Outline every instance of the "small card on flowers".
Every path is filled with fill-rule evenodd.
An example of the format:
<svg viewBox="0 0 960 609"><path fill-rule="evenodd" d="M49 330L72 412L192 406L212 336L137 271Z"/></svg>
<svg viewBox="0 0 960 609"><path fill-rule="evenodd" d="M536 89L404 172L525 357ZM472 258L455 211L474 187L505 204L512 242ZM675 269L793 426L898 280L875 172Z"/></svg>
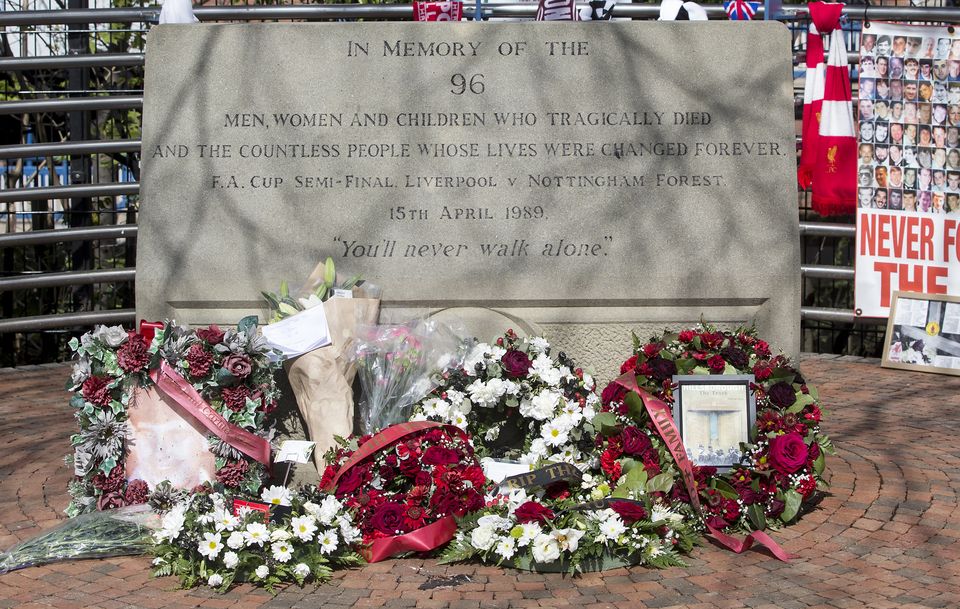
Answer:
<svg viewBox="0 0 960 609"><path fill-rule="evenodd" d="M262 334L267 340L271 347L281 352L286 360L331 344L331 338L323 306L314 306L282 320L262 327Z"/></svg>

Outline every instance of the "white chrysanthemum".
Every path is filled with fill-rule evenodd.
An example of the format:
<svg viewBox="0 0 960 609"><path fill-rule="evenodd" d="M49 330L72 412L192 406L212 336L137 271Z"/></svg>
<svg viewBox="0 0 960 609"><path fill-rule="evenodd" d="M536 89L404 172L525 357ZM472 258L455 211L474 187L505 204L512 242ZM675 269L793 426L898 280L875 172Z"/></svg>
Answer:
<svg viewBox="0 0 960 609"><path fill-rule="evenodd" d="M574 446L569 444L562 447L559 452L558 455L561 461L568 463L574 463L580 460L581 454Z"/></svg>
<svg viewBox="0 0 960 609"><path fill-rule="evenodd" d="M652 508L650 519L653 522L662 521L666 520L677 524L682 522L685 517L681 514L673 511L667 506L657 503Z"/></svg>
<svg viewBox="0 0 960 609"><path fill-rule="evenodd" d="M228 551L224 554L223 559L224 564L227 568L231 569L235 568L239 563L239 558L238 554L232 551Z"/></svg>
<svg viewBox="0 0 960 609"><path fill-rule="evenodd" d="M270 571L268 565L262 565L257 567L255 571L256 576L261 579L265 579L269 575Z"/></svg>
<svg viewBox="0 0 960 609"><path fill-rule="evenodd" d="M491 549L497 540L494 529L489 526L479 526L471 532L471 545L476 548L483 551Z"/></svg>
<svg viewBox="0 0 960 609"><path fill-rule="evenodd" d="M528 501L528 495L524 489L520 488L521 489L512 489L506 496L509 513L511 516L519 506Z"/></svg>
<svg viewBox="0 0 960 609"><path fill-rule="evenodd" d="M290 531L285 529L279 528L272 531L270 535L270 541L273 542L282 541L286 541L290 540L293 536Z"/></svg>
<svg viewBox="0 0 960 609"><path fill-rule="evenodd" d="M541 435L546 445L556 448L561 446L567 442L569 434L560 420L561 417L547 422L541 427Z"/></svg>
<svg viewBox="0 0 960 609"><path fill-rule="evenodd" d="M545 353L550 346L548 342L545 338L537 336L529 339L529 343L532 351L539 353Z"/></svg>
<svg viewBox="0 0 960 609"><path fill-rule="evenodd" d="M473 347L469 353L465 358L463 362L463 370L470 376L476 376L476 364L486 364L486 354L490 349L490 345L483 343L479 343Z"/></svg>
<svg viewBox="0 0 960 609"><path fill-rule="evenodd" d="M531 441L530 453L540 458L545 458L551 453L544 438L536 438Z"/></svg>
<svg viewBox="0 0 960 609"><path fill-rule="evenodd" d="M606 519L600 523L599 528L601 538L607 540L615 542L625 533L626 527L621 518L617 515Z"/></svg>
<svg viewBox="0 0 960 609"><path fill-rule="evenodd" d="M337 518L337 524L339 528L341 536L346 544L352 544L357 541L363 536L359 528L353 526L353 523L348 515L342 515Z"/></svg>
<svg viewBox="0 0 960 609"><path fill-rule="evenodd" d="M479 526L484 527L484 526L489 527L495 530L503 531L508 530L512 527L513 523L511 520L500 516L496 514L489 514L479 518L477 522Z"/></svg>
<svg viewBox="0 0 960 609"><path fill-rule="evenodd" d="M504 559L509 559L513 557L516 551L516 542L512 537L509 536L498 539L494 549L496 553Z"/></svg>
<svg viewBox="0 0 960 609"><path fill-rule="evenodd" d="M218 533L208 533L203 534L204 539L199 542L198 547L198 552L206 558L213 559L217 557L223 548L223 544L221 542L221 535Z"/></svg>
<svg viewBox="0 0 960 609"><path fill-rule="evenodd" d="M539 394L528 400L523 400L520 405L520 412L524 417L531 418L540 421L546 420L552 417L561 398L560 394L556 392L547 390Z"/></svg>
<svg viewBox="0 0 960 609"><path fill-rule="evenodd" d="M484 434L484 439L488 442L494 441L499 437L501 429L499 426L495 426L488 429Z"/></svg>
<svg viewBox="0 0 960 609"><path fill-rule="evenodd" d="M221 575L214 573L208 578L207 582L208 586L213 587L220 587L223 583L223 578Z"/></svg>
<svg viewBox="0 0 960 609"><path fill-rule="evenodd" d="M224 530L231 531L238 526L240 522L239 518L235 516L227 510L218 510L215 515L214 521L216 530L219 532Z"/></svg>
<svg viewBox="0 0 960 609"><path fill-rule="evenodd" d="M264 489L261 494L261 499L268 504L277 505L290 506L291 496L290 490L282 486L278 486L274 485Z"/></svg>
<svg viewBox="0 0 960 609"><path fill-rule="evenodd" d="M233 531L230 535L227 540L227 546L234 550L239 549L245 545L245 536L243 532L237 531Z"/></svg>
<svg viewBox="0 0 960 609"><path fill-rule="evenodd" d="M315 517L318 515L320 509L320 505L310 501L308 501L303 504L304 511L308 514Z"/></svg>
<svg viewBox="0 0 960 609"><path fill-rule="evenodd" d="M322 532L318 537L317 542L320 547L321 554L329 554L336 550L339 542L336 530L330 529Z"/></svg>
<svg viewBox="0 0 960 609"><path fill-rule="evenodd" d="M195 520L200 524L205 525L209 525L215 522L216 517L214 511L210 511L200 514Z"/></svg>
<svg viewBox="0 0 960 609"><path fill-rule="evenodd" d="M184 526L186 505L180 504L165 514L161 521L161 529L155 535L155 539L157 539L158 543L164 541L171 542L178 538Z"/></svg>
<svg viewBox="0 0 960 609"><path fill-rule="evenodd" d="M332 495L328 495L323 500L316 515L317 520L324 525L330 525L343 510L342 504Z"/></svg>
<svg viewBox="0 0 960 609"><path fill-rule="evenodd" d="M540 534L532 541L532 553L535 561L542 564L549 563L557 560L560 556L560 547L557 541L552 535Z"/></svg>
<svg viewBox="0 0 960 609"><path fill-rule="evenodd" d="M466 431L468 425L468 421L466 417L463 413L457 412L449 419L449 423L465 431Z"/></svg>
<svg viewBox="0 0 960 609"><path fill-rule="evenodd" d="M264 543L269 539L270 534L266 526L262 523L251 523L246 526L244 533L244 537L247 547L255 544L262 547Z"/></svg>
<svg viewBox="0 0 960 609"><path fill-rule="evenodd" d="M558 385L564 376L559 369L554 367L552 359L543 352L532 362L532 374L538 377L546 384L552 386Z"/></svg>
<svg viewBox="0 0 960 609"><path fill-rule="evenodd" d="M517 541L518 546L523 547L529 545L535 539L542 534L542 529L538 523L525 523L520 525L521 529L521 534Z"/></svg>
<svg viewBox="0 0 960 609"><path fill-rule="evenodd" d="M433 397L424 401L422 407L423 413L428 417L448 418L451 410L451 404L441 399Z"/></svg>
<svg viewBox="0 0 960 609"><path fill-rule="evenodd" d="M446 399L455 407L459 407L466 397L465 394L457 390L452 389L448 389L446 392Z"/></svg>
<svg viewBox="0 0 960 609"><path fill-rule="evenodd" d="M292 549L291 544L287 541L279 541L271 544L272 555L275 560L282 563L288 562L292 557Z"/></svg>
<svg viewBox="0 0 960 609"><path fill-rule="evenodd" d="M492 345L489 349L488 354L488 358L493 361L497 361L499 362L506 353L506 349L497 345Z"/></svg>
<svg viewBox="0 0 960 609"><path fill-rule="evenodd" d="M551 536L557 540L561 551L573 553L577 551L579 542L585 532L579 529L567 528L552 531Z"/></svg>
<svg viewBox="0 0 960 609"><path fill-rule="evenodd" d="M294 567L293 571L296 576L303 578L309 577L311 571L309 566L304 563L299 563Z"/></svg>
<svg viewBox="0 0 960 609"><path fill-rule="evenodd" d="M504 395L516 395L520 392L521 386L517 383L509 380L503 379Z"/></svg>
<svg viewBox="0 0 960 609"><path fill-rule="evenodd" d="M472 383L466 388L470 395L471 401L481 407L494 407L505 393L507 388L505 383L502 379L494 378L484 382L478 379Z"/></svg>
<svg viewBox="0 0 960 609"><path fill-rule="evenodd" d="M313 516L307 515L291 518L291 525L294 535L299 539L303 541L308 541L312 540L317 529Z"/></svg>

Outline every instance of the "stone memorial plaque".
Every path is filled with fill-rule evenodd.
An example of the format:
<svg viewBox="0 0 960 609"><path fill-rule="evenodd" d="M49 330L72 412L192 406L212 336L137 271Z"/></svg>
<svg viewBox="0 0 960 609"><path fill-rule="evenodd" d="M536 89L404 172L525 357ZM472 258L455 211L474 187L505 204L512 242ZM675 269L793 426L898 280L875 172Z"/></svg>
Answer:
<svg viewBox="0 0 960 609"><path fill-rule="evenodd" d="M394 23L167 25L152 28L148 45L143 126L143 169L137 280L137 316L199 324L232 322L264 308L258 292L276 290L281 280L302 281L321 257L331 255L343 273L360 273L384 287L382 321L458 307L489 308L544 333L586 365L608 372L630 352L629 330L643 335L703 318L728 326L756 320L764 337L795 356L799 349L800 275L790 35L780 23L462 23L442 24Z"/></svg>

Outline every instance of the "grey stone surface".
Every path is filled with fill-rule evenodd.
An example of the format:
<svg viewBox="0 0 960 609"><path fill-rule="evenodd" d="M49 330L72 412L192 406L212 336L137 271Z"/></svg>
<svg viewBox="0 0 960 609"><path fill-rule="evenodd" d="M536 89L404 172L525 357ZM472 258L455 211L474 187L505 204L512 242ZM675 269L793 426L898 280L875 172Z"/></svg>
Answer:
<svg viewBox="0 0 960 609"><path fill-rule="evenodd" d="M465 23L451 24L381 23L158 26L151 30L148 45L143 136L142 200L138 249L137 308L139 317L196 323L229 323L260 309L259 290L275 290L281 279L302 280L322 256L333 255L341 271L360 273L384 286L383 321L465 307L493 309L487 339L506 322L541 330L607 379L629 348L629 330L644 334L705 319L726 324L756 321L765 339L797 356L800 288L790 44L787 28L777 23ZM458 126L407 126L414 119L462 123ZM484 254L486 245L504 244L502 256Z"/></svg>

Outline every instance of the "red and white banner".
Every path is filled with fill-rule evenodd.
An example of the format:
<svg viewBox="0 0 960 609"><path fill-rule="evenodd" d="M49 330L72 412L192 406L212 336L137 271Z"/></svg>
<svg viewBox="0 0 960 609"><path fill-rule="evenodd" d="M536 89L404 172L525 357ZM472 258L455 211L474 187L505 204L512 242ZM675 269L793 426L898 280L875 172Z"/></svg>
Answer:
<svg viewBox="0 0 960 609"><path fill-rule="evenodd" d="M462 18L462 2L414 2L414 21L460 21Z"/></svg>
<svg viewBox="0 0 960 609"><path fill-rule="evenodd" d="M957 243L960 220L960 33L944 27L874 23L861 34L858 98L858 126L859 139L857 181L858 186L855 297L857 314L868 317L887 317L894 290L936 294L960 295L960 250Z"/></svg>

